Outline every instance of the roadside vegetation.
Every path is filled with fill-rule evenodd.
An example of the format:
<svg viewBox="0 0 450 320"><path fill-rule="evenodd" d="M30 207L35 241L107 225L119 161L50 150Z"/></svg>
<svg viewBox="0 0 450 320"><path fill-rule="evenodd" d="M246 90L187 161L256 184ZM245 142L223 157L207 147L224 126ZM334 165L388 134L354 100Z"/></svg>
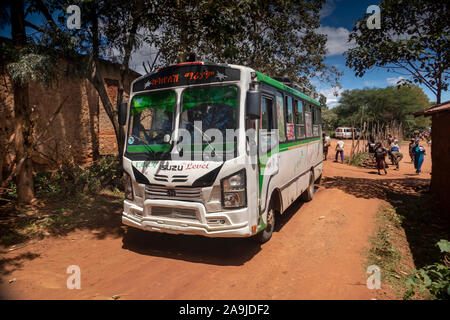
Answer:
<svg viewBox="0 0 450 320"><path fill-rule="evenodd" d="M382 299L450 299L450 293L450 255L450 244L447 239L448 235L445 222L440 220L431 209L431 198L427 195L413 200L408 198L400 205L385 205L380 207L377 216L377 230L370 238L371 246L366 253L367 265L377 265L381 268Z"/></svg>
<svg viewBox="0 0 450 320"><path fill-rule="evenodd" d="M107 156L95 162L91 166L82 167L70 162L63 163L57 171L38 173L33 176L36 190L36 197L30 205L19 205L17 201L17 189L15 183L11 183L4 199L0 203L0 245L8 247L22 243L32 239L53 235L63 235L77 228L104 228L108 225L107 221L116 217L110 213L120 210L124 196L121 172L117 157L111 157Z"/></svg>

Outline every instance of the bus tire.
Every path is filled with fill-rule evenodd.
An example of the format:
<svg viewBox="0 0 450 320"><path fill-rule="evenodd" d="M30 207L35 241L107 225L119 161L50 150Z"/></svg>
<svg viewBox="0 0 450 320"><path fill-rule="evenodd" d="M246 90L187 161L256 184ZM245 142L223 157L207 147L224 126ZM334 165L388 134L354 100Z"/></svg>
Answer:
<svg viewBox="0 0 450 320"><path fill-rule="evenodd" d="M261 244L266 242L269 241L272 236L274 230L275 224L275 219L276 213L271 204L271 206L268 212L267 225L265 229L259 232L256 236L256 240Z"/></svg>
<svg viewBox="0 0 450 320"><path fill-rule="evenodd" d="M310 175L310 179L308 188L304 191L301 197L303 201L308 202L312 200L313 199L314 191L314 181L315 183L314 174L312 170L311 169Z"/></svg>
<svg viewBox="0 0 450 320"><path fill-rule="evenodd" d="M322 179L322 174L320 174L320 175L315 181L316 184L320 184Z"/></svg>

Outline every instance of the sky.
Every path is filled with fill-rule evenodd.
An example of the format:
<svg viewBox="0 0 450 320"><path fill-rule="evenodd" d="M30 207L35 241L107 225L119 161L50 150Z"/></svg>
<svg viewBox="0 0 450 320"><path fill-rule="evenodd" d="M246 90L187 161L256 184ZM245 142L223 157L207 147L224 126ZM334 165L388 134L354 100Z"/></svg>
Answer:
<svg viewBox="0 0 450 320"><path fill-rule="evenodd" d="M345 66L346 57L342 54L351 47L347 40L349 34L353 27L353 23L365 15L367 8L371 5L377 5L381 1L373 0L328 0L321 11L321 25L320 32L326 34L328 38L327 45L328 53L325 60L325 64L334 66L344 74L340 79L342 88L338 90L332 88L328 85L313 81L319 92L323 94L327 97L327 106L332 107L338 106L339 95L336 97L333 93L339 93L349 89L361 89L365 87L374 88L383 88L389 86L395 85L399 79L400 75L394 72L388 72L384 69L377 68L369 71L362 78L356 77L353 71L349 68ZM427 95L431 101L436 101L436 97L429 89L422 85L421 88ZM450 100L450 91L442 92L441 101L445 101Z"/></svg>
<svg viewBox="0 0 450 320"><path fill-rule="evenodd" d="M317 80L313 79L312 82L319 92L327 97L327 105L332 108L338 105L340 94L345 90L353 89L372 88L383 88L389 86L395 85L399 79L400 75L393 72L388 72L384 69L376 68L366 72L362 78L356 77L353 71L349 68L345 66L345 57L344 52L353 46L347 40L355 21L364 16L369 6L379 4L380 0L327 0L320 13L320 18L321 26L317 32L327 34L327 54L325 60L326 65L334 66L343 74L340 80L341 88L332 88L330 84L322 83ZM142 74L146 73L141 63L144 61L150 61L156 50L147 46L144 46L133 53L130 65L132 69ZM39 25L44 22L44 18L36 14L31 17L31 21L37 25ZM0 28L0 36L11 38L10 27ZM420 86L431 101L435 101L435 97L429 89L422 85ZM450 100L450 91L442 92L441 102ZM27 28L27 33L32 33L34 30Z"/></svg>

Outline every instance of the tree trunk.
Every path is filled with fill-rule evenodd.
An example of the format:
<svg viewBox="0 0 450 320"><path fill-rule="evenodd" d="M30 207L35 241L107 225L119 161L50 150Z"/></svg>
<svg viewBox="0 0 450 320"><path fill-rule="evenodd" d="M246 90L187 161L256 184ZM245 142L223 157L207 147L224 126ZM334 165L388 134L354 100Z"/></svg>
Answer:
<svg viewBox="0 0 450 320"><path fill-rule="evenodd" d="M14 99L15 129L15 155L16 159L20 159L25 158L24 162L17 173L16 178L18 198L19 204L28 204L33 200L34 196L33 171L33 166L30 154L32 143L32 132L31 111L29 107L28 92L28 84L23 84L13 83ZM23 0L11 1L11 30L12 38L18 51L26 44L26 39L24 13L24 4Z"/></svg>
<svg viewBox="0 0 450 320"><path fill-rule="evenodd" d="M116 105L116 110L119 110L121 104L123 100L124 92L125 88L125 81L129 71L129 63L132 51L135 45L136 39L136 35L143 7L143 0L139 0L136 5L136 10L133 14L132 21L132 26L130 30L125 49L125 54L121 66L120 71L120 75ZM118 151L120 166L121 168L122 162L122 154L125 142L125 136L124 127L117 122L118 126Z"/></svg>

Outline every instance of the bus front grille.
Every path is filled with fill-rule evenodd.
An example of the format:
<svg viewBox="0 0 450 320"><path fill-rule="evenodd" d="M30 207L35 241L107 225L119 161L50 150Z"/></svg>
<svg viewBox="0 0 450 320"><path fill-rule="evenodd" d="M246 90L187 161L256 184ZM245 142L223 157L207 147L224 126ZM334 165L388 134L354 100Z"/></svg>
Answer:
<svg viewBox="0 0 450 320"><path fill-rule="evenodd" d="M201 187L189 187L177 186L173 188L168 188L164 186L156 185L148 185L145 187L146 199L158 199L179 200L194 201L201 202L202 197L201 191Z"/></svg>
<svg viewBox="0 0 450 320"><path fill-rule="evenodd" d="M194 209L174 208L174 207L152 206L150 210L152 216L168 217L172 218L193 219L197 219L197 211Z"/></svg>

